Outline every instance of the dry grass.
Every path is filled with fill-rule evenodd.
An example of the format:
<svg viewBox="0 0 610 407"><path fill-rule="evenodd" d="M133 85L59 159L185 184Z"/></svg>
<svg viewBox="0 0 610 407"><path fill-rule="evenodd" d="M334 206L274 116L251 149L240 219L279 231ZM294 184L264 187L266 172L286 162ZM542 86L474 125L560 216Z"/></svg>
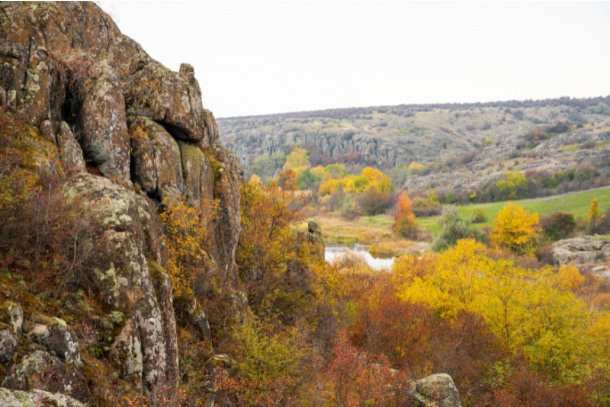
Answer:
<svg viewBox="0 0 610 407"><path fill-rule="evenodd" d="M297 228L298 231L305 231L309 220L316 221L322 227L322 234L326 242L346 243L347 244L359 243L367 245L380 244L392 251L399 254L412 253L414 249L415 242L396 236L391 230L392 218L388 215L364 216L351 220L344 219L337 213L331 213L317 212L315 213L310 213L308 219L301 223ZM414 251L419 252L419 247Z"/></svg>

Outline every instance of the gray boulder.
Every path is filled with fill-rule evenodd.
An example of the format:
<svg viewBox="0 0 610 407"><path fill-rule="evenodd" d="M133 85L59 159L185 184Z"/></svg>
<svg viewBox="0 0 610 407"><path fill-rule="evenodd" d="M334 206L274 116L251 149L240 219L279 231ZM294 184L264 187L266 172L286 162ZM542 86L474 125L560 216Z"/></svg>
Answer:
<svg viewBox="0 0 610 407"><path fill-rule="evenodd" d="M85 407L85 405L69 396L62 394L51 393L41 390L36 389L29 391L15 391L4 388L0 388L0 405L4 407Z"/></svg>
<svg viewBox="0 0 610 407"><path fill-rule="evenodd" d="M451 377L447 374L442 373L440 374L435 374L414 382L408 393L416 399L426 407L461 407L462 405L458 391Z"/></svg>

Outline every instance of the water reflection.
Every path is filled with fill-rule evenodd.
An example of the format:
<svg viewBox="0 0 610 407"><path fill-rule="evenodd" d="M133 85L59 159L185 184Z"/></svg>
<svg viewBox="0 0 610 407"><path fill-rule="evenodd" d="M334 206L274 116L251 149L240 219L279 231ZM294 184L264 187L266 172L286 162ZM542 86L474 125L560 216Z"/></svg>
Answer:
<svg viewBox="0 0 610 407"><path fill-rule="evenodd" d="M371 255L368 251L369 247L355 244L350 247L346 246L332 245L327 245L325 251L325 260L330 263L334 262L339 257L349 250L361 254L364 258L369 266L370 266L374 269L380 270L385 269L390 270L396 257L382 258L378 258Z"/></svg>

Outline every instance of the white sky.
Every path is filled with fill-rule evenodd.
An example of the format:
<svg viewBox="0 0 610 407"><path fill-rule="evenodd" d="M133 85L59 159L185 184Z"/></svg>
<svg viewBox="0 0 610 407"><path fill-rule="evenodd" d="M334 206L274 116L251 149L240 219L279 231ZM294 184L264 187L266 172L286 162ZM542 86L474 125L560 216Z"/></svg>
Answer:
<svg viewBox="0 0 610 407"><path fill-rule="evenodd" d="M182 61L192 63L202 90L204 106L222 117L347 107L420 103L477 102L517 99L541 99L565 96L585 97L610 95L610 3L441 2L100 2L101 6L112 15L123 33L140 43L150 56L176 71Z"/></svg>

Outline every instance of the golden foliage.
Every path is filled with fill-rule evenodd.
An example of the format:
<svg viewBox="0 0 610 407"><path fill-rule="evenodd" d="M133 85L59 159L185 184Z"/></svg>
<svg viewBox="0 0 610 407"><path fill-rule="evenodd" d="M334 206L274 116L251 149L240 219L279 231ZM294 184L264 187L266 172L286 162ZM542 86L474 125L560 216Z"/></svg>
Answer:
<svg viewBox="0 0 610 407"><path fill-rule="evenodd" d="M589 221L590 222L598 217L599 213L599 204L597 199L593 198L590 205L589 215L588 219Z"/></svg>
<svg viewBox="0 0 610 407"><path fill-rule="evenodd" d="M539 219L537 213L530 214L529 211L516 204L510 202L507 206L500 211L494 221L493 227L490 235L492 243L509 248L514 252L520 254L531 254L535 251L538 237L540 230Z"/></svg>
<svg viewBox="0 0 610 407"><path fill-rule="evenodd" d="M217 202L212 200L204 200L199 207L190 206L183 201L176 202L166 199L164 203L166 209L161 215L165 227L167 238L165 242L169 252L169 270L175 297L192 295L192 284L195 278L205 272L206 266L211 260L207 254L206 250L209 244L210 234L210 225L217 211Z"/></svg>

